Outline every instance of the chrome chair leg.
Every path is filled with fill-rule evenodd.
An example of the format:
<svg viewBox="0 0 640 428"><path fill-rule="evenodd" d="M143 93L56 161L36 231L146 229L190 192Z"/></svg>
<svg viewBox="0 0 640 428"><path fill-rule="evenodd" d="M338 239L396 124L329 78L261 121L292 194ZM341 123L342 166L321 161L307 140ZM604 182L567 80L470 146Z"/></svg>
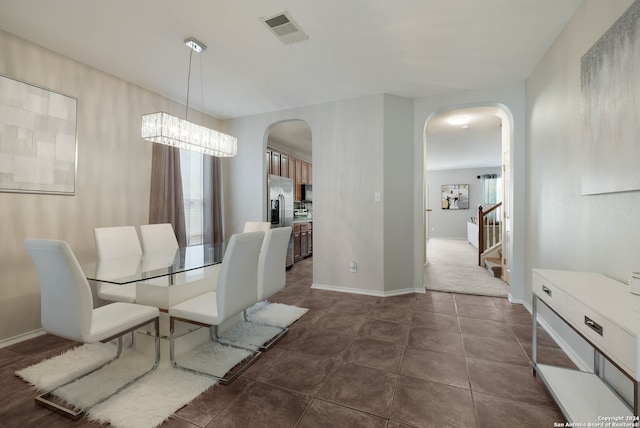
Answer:
<svg viewBox="0 0 640 428"><path fill-rule="evenodd" d="M218 326L212 326L178 318L170 317L170 361L172 366L179 369L193 373L203 375L214 378L224 385L228 385L255 362L261 355L260 351L225 343L219 340L218 331ZM239 362L222 376L218 376L213 374L194 369L178 363L175 357L175 340L196 330L188 330L179 334L175 334L175 322L176 320L209 328L212 341L219 343L222 345L251 352L248 356Z"/></svg>
<svg viewBox="0 0 640 428"><path fill-rule="evenodd" d="M281 339L289 332L289 327L283 327L275 325L261 323L259 322L254 322L247 318L246 311L243 312L245 321L255 325L258 325L268 327L276 328L281 331L263 344L259 345L255 345L260 351L264 352L270 349Z"/></svg>
<svg viewBox="0 0 640 428"><path fill-rule="evenodd" d="M71 419L76 420L78 419L91 408L103 402L126 388L144 376L153 371L158 367L160 359L159 319L157 317L154 322L155 330L155 360L151 369L123 385L91 405L82 409L66 407L53 399L55 391L63 387L81 379L103 368L116 360L121 356L122 350L122 336L139 328L148 324L147 322L138 325L118 336L105 339L105 343L117 338L118 342L116 356L98 367L71 380L49 391L39 395L34 399L37 404Z"/></svg>

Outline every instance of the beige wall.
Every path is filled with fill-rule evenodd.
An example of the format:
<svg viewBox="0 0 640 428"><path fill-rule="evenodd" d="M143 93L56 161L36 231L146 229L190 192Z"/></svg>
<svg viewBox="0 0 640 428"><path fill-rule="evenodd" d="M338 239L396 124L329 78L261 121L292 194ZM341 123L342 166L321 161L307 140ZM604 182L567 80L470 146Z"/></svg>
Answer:
<svg viewBox="0 0 640 428"><path fill-rule="evenodd" d="M68 196L10 193L0 193L0 347L3 340L40 329L40 295L34 269L23 246L23 240L28 237L61 239L68 241L82 263L95 255L93 232L94 227L122 225L139 225L147 222L148 213L151 143L140 140L140 114L163 110L179 115L184 114L184 107L150 92L49 51L0 30L0 73L20 80L76 98L78 102L78 154L76 192L75 196ZM217 121L206 117L211 126Z"/></svg>
<svg viewBox="0 0 640 428"><path fill-rule="evenodd" d="M637 216L640 211L640 191L586 196L581 195L582 154L585 149L581 143L580 58L623 13L633 1L621 0L607 2L586 0L526 82L527 148L526 157L527 161L526 302L531 305L531 268L541 268L597 272L625 283L632 272L640 269L640 223ZM592 353L574 333L559 322L553 314L543 311L544 319L568 346L568 350L586 366L591 365ZM604 140L601 144L614 144Z"/></svg>
<svg viewBox="0 0 640 428"><path fill-rule="evenodd" d="M384 291L383 204L374 202L375 191L383 192L383 94L234 119L230 121L230 132L239 138L239 155L230 162L225 178L228 213L226 225L227 235L242 230L243 222L263 218L266 207L265 189L266 169L264 153L268 131L273 124L283 120L302 119L310 125L312 137L314 200L313 207L314 285L339 290L347 290L381 295ZM358 263L358 273L351 273L349 267L352 260Z"/></svg>
<svg viewBox="0 0 640 428"><path fill-rule="evenodd" d="M581 133L580 58L622 14L633 1L629 0L606 1L586 0L527 81L527 171L528 218L527 237L527 271L534 267L595 271L625 282L633 271L640 269L640 223L637 218L640 207L640 191L586 196L581 195L581 180L583 165L580 161L583 151ZM530 279L529 275L527 292L530 297ZM601 144L616 144L612 140Z"/></svg>

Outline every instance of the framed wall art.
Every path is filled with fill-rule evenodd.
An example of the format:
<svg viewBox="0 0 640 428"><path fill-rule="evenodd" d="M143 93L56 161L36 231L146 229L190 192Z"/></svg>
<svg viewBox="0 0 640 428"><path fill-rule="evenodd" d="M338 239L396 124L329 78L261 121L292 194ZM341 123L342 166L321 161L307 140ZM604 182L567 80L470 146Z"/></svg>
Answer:
<svg viewBox="0 0 640 428"><path fill-rule="evenodd" d="M46 193L68 195L75 195L77 152L77 99L5 76L0 75L0 192Z"/></svg>
<svg viewBox="0 0 640 428"><path fill-rule="evenodd" d="M583 195L640 190L640 174L638 174L638 159L640 159L640 111L639 107L640 91L640 16L640 1L636 0L627 10L581 58L581 93L583 128L583 150L582 191Z"/></svg>
<svg viewBox="0 0 640 428"><path fill-rule="evenodd" d="M469 209L469 184L453 184L451 185L441 185L442 203L442 209L452 210L463 209Z"/></svg>

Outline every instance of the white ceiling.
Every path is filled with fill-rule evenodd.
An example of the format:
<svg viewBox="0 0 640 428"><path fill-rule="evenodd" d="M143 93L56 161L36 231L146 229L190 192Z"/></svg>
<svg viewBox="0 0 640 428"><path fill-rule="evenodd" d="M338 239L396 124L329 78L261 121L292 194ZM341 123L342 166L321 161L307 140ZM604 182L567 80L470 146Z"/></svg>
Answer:
<svg viewBox="0 0 640 428"><path fill-rule="evenodd" d="M429 119L426 126L426 169L429 171L489 167L499 167L502 162L501 150L502 140L501 119L497 116L498 108L486 106L454 110L443 112ZM448 120L457 116L466 116L469 120L467 128L457 125L451 125Z"/></svg>
<svg viewBox="0 0 640 428"><path fill-rule="evenodd" d="M193 36L209 46L205 53L194 56L191 89L190 106L219 118L231 118L373 94L387 93L413 98L501 86L524 81L574 13L582 0L184 0L0 0L0 29L16 35L122 79L184 103L190 50L182 42L187 37ZM259 19L286 9L310 38L306 41L284 46Z"/></svg>
<svg viewBox="0 0 640 428"><path fill-rule="evenodd" d="M270 130L268 137L269 144L276 148L283 149L288 149L292 154L299 155L304 155L306 159L311 160L312 152L312 137L311 130L307 122L299 119L290 121L279 123Z"/></svg>

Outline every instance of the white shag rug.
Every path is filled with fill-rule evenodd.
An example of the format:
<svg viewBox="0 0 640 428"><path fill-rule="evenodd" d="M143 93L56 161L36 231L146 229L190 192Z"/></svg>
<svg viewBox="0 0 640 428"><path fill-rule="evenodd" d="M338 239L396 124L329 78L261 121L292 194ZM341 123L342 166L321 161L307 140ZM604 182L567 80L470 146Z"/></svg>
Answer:
<svg viewBox="0 0 640 428"><path fill-rule="evenodd" d="M282 327L282 328L287 327L305 314L309 309L277 303L272 303L265 301L256 303L252 308L247 309L247 315L250 321L266 325Z"/></svg>
<svg viewBox="0 0 640 428"><path fill-rule="evenodd" d="M156 427L178 410L216 383L216 379L172 368L166 364L161 364L159 368L145 376L118 394L88 410L88 419L108 423L115 428L145 428ZM17 375L41 391L48 391L103 364L115 355L116 348L114 344L95 343L82 345L57 356L16 372ZM110 392L149 369L151 365L151 355L143 355L131 349L124 349L120 359L77 381L56 390L54 394L69 403L80 408L88 407ZM257 346L266 342L281 331L273 326L286 327L306 313L307 309L261 301L248 311L250 320L266 324L260 325L243 322L237 324L222 335L227 340L240 344ZM220 377L251 353L247 351L209 342L179 356L177 360L187 362L189 367Z"/></svg>

